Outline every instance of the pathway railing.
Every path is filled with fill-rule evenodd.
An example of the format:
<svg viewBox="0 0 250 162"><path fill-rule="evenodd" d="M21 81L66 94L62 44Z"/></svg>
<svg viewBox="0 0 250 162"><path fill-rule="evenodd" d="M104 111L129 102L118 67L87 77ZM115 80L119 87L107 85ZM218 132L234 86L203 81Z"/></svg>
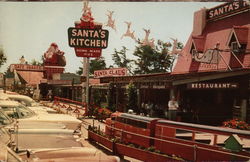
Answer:
<svg viewBox="0 0 250 162"><path fill-rule="evenodd" d="M55 95L52 105L50 104L52 103L46 103L45 105L57 110L58 112L67 114L70 113L74 113L71 115L75 115L76 114L78 119L81 116L90 116L95 118L99 120L104 120L109 117L112 112L109 109L100 107L101 106L97 106L93 103L91 103L87 108L87 106L86 102L82 102L71 100L72 99L63 98L56 96Z"/></svg>
<svg viewBox="0 0 250 162"><path fill-rule="evenodd" d="M151 146L154 150L165 154L170 156L174 155L181 158L181 159L194 161L211 160L224 160L228 161L233 160L247 161L250 160L250 153L245 151L236 152L231 150L228 150L222 147L223 146L214 145L214 143L204 143L194 138L202 133L206 138L206 135L209 135L209 140L213 140L210 136L216 136L220 139L219 135L222 133L218 129L216 134L212 133L206 133L206 128L202 131L196 131L189 129L184 128L185 131L189 130L192 134L190 140L174 137L151 137L135 133L130 132L123 129L119 129L112 126L106 126L106 127L113 130L115 134L119 136L108 136L103 132L97 129L96 133L100 135L104 135L97 138L93 133L96 131L89 130L89 138L105 146L113 151L115 153L118 149L118 154L132 157L141 160L146 160L140 155L133 156L133 152L134 148L131 148L131 144L136 147L136 143L134 145L130 142L132 138L140 139L144 139L147 141L154 140L153 145ZM122 143L126 149L121 150L118 148ZM248 135L242 138L250 140L249 139ZM144 147L143 150L149 150L149 148ZM239 131L240 135L243 132ZM234 132L237 134L237 130Z"/></svg>
<svg viewBox="0 0 250 162"><path fill-rule="evenodd" d="M85 116L87 111L87 106L86 102L82 102L71 100L72 99L63 98L56 96L55 95L53 103L51 107L54 108L55 108L60 112L61 112L63 108L64 109L66 110L66 114L67 113L71 111L76 114L77 114L78 117L80 117L80 115Z"/></svg>

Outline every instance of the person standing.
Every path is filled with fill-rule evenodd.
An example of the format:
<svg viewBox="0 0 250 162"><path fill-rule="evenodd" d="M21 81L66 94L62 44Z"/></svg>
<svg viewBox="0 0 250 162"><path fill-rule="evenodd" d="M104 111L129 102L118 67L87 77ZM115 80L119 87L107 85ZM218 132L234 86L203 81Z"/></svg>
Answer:
<svg viewBox="0 0 250 162"><path fill-rule="evenodd" d="M48 92L47 96L49 100L49 101L53 101L53 97L52 90L48 90Z"/></svg>
<svg viewBox="0 0 250 162"><path fill-rule="evenodd" d="M179 105L175 98L176 97L172 97L170 101L168 103L168 119L170 120L174 120L175 121L176 120L177 112L177 111L179 107Z"/></svg>

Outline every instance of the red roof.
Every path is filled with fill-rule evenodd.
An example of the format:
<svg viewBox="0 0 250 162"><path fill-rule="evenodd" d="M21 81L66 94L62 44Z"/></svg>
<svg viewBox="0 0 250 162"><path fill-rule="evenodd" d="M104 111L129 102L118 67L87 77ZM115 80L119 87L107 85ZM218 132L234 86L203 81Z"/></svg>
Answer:
<svg viewBox="0 0 250 162"><path fill-rule="evenodd" d="M248 32L250 29L250 23L249 12L242 12L242 13L229 17L215 21L211 21L207 22L202 34L197 37L191 34L187 42L182 51L182 55L178 59L173 71L173 73L186 73L193 72L210 71L225 70L229 68L242 68L241 64L238 61L231 53L229 50L228 41L230 37L232 30L234 30L237 38L240 43L246 43L246 49L250 50L250 32ZM220 52L219 63L217 64L213 63L204 63L195 61L192 56L190 48L191 49L193 42L199 52L202 51L204 52L210 49L214 49L217 43L220 43L219 49L225 50ZM244 66L244 68L250 68L250 53L246 52L245 54L236 55L240 61Z"/></svg>
<svg viewBox="0 0 250 162"><path fill-rule="evenodd" d="M40 80L42 80L43 76L43 72L26 71L17 71L17 72L24 80L27 84L31 85L35 85L40 84Z"/></svg>
<svg viewBox="0 0 250 162"><path fill-rule="evenodd" d="M193 43L195 47L196 50L200 52L202 52L204 50L205 38L206 37L200 36L193 36L192 39L193 39Z"/></svg>
<svg viewBox="0 0 250 162"><path fill-rule="evenodd" d="M234 26L233 28L233 32L234 31L239 42L239 43L246 44L247 44L249 38L248 35L249 27L241 26L243 27L239 26ZM250 20L250 17L249 18Z"/></svg>

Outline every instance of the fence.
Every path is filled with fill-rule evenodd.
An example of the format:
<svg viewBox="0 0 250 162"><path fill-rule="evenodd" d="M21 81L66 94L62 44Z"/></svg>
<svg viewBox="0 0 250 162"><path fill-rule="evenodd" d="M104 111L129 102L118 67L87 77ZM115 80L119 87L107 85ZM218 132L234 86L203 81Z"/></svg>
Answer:
<svg viewBox="0 0 250 162"><path fill-rule="evenodd" d="M147 158L151 156L152 152L145 152L145 149L148 150L152 149L157 152L163 153L169 157L167 158L174 158L173 155L180 156L180 159L193 161L224 160L229 161L233 160L244 161L248 161L250 158L250 152L244 151L234 151L223 148L225 147L220 146L218 141L221 135L225 136L225 130L221 129L221 131L218 129L211 133L211 128L204 127L203 129L200 124L198 131L193 128L192 129L177 127L179 126L174 127L180 132L188 132L188 136L184 137L179 136L185 133L179 133L174 137L161 136L153 137L146 136L136 133L129 132L123 129L119 129L111 126L105 126L114 131L113 132L113 136L107 136L104 132L100 132L100 130L95 131L89 130L89 138L105 146L111 150L115 153L120 155L129 156L140 160L147 161L151 161ZM154 140L153 145L147 148L144 147L143 150L138 150L138 148L129 147L137 145L131 142L133 138L140 139L145 141L149 141ZM235 133L239 132L239 135L243 141L243 139L249 140L249 133L245 134L244 131L231 130ZM200 134L207 138L201 139L197 138ZM139 152L137 155L134 155L135 149ZM158 158L163 157L160 153ZM226 134L230 135L230 131ZM206 131L210 129L210 132ZM140 145L139 148L143 148Z"/></svg>
<svg viewBox="0 0 250 162"><path fill-rule="evenodd" d="M54 101L51 107L56 108L58 112L62 112L64 108L64 111L65 109L67 114L71 111L76 114L77 114L77 117L80 117L80 115L85 116L87 112L87 104L85 102L81 102L72 100L65 98L63 98L55 96L54 99Z"/></svg>

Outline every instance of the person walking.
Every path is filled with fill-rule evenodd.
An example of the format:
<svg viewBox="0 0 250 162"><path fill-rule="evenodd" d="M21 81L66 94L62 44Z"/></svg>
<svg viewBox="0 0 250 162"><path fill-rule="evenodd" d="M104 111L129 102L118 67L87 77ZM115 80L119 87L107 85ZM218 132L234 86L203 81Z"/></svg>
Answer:
<svg viewBox="0 0 250 162"><path fill-rule="evenodd" d="M177 112L177 111L179 107L179 105L174 96L173 96L169 102L168 103L168 119L170 120L174 120L175 121L176 120Z"/></svg>

